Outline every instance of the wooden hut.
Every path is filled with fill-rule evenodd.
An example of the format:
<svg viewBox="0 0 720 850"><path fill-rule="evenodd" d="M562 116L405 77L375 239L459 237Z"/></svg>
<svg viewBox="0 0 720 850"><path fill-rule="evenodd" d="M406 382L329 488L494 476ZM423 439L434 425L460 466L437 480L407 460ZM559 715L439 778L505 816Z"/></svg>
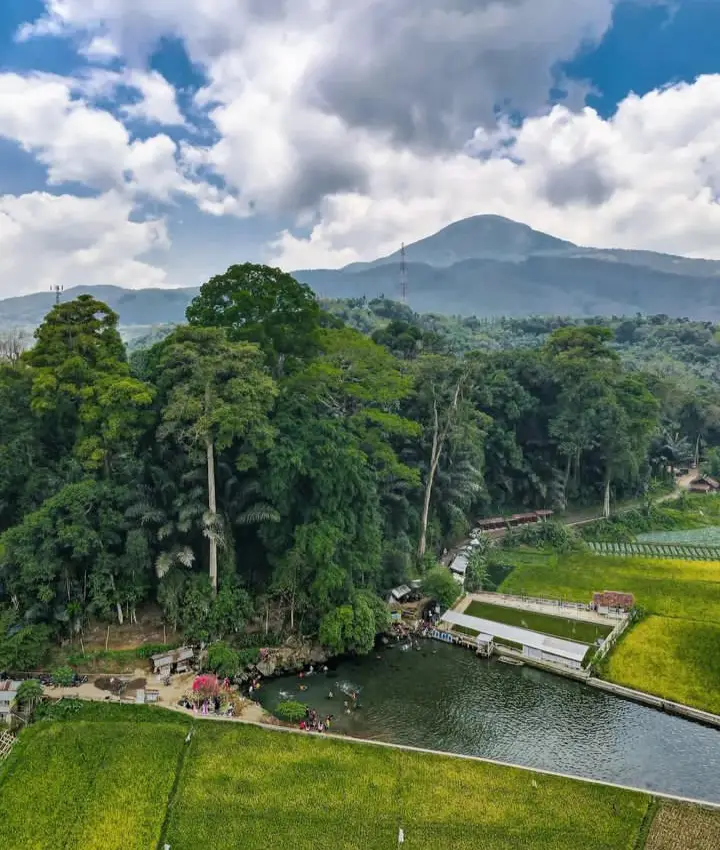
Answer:
<svg viewBox="0 0 720 850"><path fill-rule="evenodd" d="M690 483L688 488L690 492L701 493L717 493L720 489L720 482L710 476L702 475L693 479Z"/></svg>
<svg viewBox="0 0 720 850"><path fill-rule="evenodd" d="M168 652L156 654L150 657L153 664L153 672L158 675L165 676L175 673L180 673L187 672L190 668L194 655L193 648L185 646Z"/></svg>

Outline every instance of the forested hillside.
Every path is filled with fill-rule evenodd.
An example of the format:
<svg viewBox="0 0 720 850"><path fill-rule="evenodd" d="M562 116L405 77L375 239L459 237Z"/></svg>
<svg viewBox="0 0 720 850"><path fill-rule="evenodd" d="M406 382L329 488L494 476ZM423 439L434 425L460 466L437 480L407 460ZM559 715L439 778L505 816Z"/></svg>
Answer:
<svg viewBox="0 0 720 850"><path fill-rule="evenodd" d="M400 305L352 303L323 310L310 289L275 269L237 265L206 283L187 311L187 322L164 339L127 357L114 311L87 294L49 311L29 352L4 344L0 376L0 669L36 664L46 641L80 633L89 619L132 620L146 602L160 605L167 623L195 639L216 640L238 633L257 614L318 637L331 651L368 651L387 616L381 597L393 586L422 572L483 513L633 497L696 451L720 442L720 405L710 382L702 394L681 375L644 371L621 357L615 347L653 330L651 319L609 328L558 321L454 324L468 336L455 340L436 319L396 313ZM524 342L507 349L507 336Z"/></svg>

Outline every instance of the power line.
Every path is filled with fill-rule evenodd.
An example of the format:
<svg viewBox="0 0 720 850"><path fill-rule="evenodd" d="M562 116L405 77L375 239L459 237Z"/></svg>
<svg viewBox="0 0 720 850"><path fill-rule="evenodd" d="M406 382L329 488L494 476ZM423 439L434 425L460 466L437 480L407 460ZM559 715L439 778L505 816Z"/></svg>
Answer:
<svg viewBox="0 0 720 850"><path fill-rule="evenodd" d="M55 294L55 302L57 306L60 302L60 296L64 289L63 285L57 284L53 284L50 288Z"/></svg>

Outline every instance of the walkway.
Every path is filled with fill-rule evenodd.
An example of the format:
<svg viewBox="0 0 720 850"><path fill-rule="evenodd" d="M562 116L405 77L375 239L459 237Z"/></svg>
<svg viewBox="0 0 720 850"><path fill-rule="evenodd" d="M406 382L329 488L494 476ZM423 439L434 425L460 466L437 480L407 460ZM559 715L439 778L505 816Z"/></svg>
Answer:
<svg viewBox="0 0 720 850"><path fill-rule="evenodd" d="M514 596L505 594L485 592L480 592L466 595L458 604L455 609L459 613L465 612L468 606L474 601L505 607L539 613L612 627L616 625L618 620L623 619L626 615L622 614L612 615L604 615L586 608L580 603L573 603L556 600Z"/></svg>
<svg viewBox="0 0 720 850"><path fill-rule="evenodd" d="M447 611L441 619L440 624L446 623L488 635L533 649L540 652L563 658L581 664L589 649L589 645L554 637L531 630L501 623L460 613L455 611Z"/></svg>

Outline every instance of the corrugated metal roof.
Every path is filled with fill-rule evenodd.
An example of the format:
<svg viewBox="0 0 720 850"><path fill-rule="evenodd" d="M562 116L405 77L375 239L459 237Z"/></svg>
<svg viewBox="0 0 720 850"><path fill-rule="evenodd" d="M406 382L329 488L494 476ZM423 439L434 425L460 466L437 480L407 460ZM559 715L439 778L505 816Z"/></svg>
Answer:
<svg viewBox="0 0 720 850"><path fill-rule="evenodd" d="M461 553L456 556L450 565L449 569L454 572L464 576L467 570L468 562L468 555Z"/></svg>
<svg viewBox="0 0 720 850"><path fill-rule="evenodd" d="M490 634L498 638L503 638L529 647L565 658L581 662L588 650L588 645L562 639L550 637L530 630L495 622L483 618L479 618L453 611L449 611L444 614L442 620L448 623L464 627L480 633Z"/></svg>

